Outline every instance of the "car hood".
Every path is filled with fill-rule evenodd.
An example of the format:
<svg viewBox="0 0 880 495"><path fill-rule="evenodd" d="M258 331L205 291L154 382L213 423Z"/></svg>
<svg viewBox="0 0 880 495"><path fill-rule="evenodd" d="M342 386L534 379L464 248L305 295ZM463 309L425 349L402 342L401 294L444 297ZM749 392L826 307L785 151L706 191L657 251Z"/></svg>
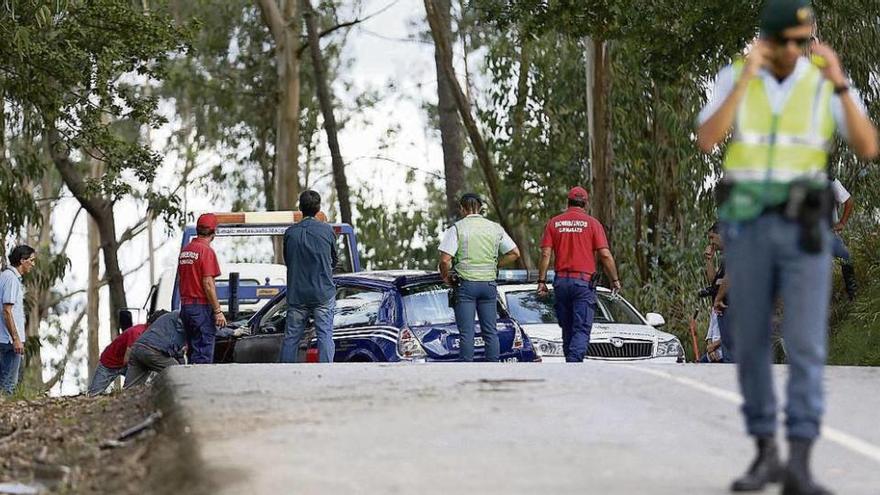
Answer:
<svg viewBox="0 0 880 495"><path fill-rule="evenodd" d="M665 340L673 336L657 330L656 328L646 325L620 324L593 324L590 339L592 341L609 339L615 337L626 339L647 340L655 340L653 339ZM527 335L531 338L555 341L562 341L562 329L557 324L529 324L527 325L521 325Z"/></svg>

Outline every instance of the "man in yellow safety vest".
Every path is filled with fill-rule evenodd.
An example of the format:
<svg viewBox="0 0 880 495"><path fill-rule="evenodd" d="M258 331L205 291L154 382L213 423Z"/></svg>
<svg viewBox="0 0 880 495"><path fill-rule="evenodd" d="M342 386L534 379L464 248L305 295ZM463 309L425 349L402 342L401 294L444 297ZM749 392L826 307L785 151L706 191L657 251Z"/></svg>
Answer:
<svg viewBox="0 0 880 495"><path fill-rule="evenodd" d="M758 454L745 475L733 482L732 491L761 491L767 483L782 481L784 495L831 493L813 481L809 466L810 450L819 433L824 404L822 378L827 351L827 329L831 271L830 197L826 169L834 132L839 131L859 157L871 159L878 154L877 133L856 90L852 89L834 50L813 38L814 14L807 0L766 0L760 19L760 36L744 59L720 70L712 97L698 118L698 144L707 154L731 135L724 154L724 178L719 187L719 215L723 221L730 303L729 314L747 432L756 439ZM784 468L780 462L775 440L777 414L771 370L771 321L775 298L783 300L785 313L782 325L790 371L786 408L789 460ZM812 50L812 61L805 55Z"/></svg>

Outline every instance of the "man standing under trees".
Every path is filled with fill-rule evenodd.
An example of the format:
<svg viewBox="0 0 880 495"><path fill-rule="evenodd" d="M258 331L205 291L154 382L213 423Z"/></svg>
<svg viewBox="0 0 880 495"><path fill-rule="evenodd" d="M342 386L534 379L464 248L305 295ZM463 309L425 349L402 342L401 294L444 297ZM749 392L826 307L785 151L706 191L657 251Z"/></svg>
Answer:
<svg viewBox="0 0 880 495"><path fill-rule="evenodd" d="M214 344L217 327L226 327L226 320L216 293L215 279L221 273L215 252L210 245L214 238L218 223L216 215L208 213L200 216L197 222L197 237L185 246L179 255L178 272L181 302L180 316L187 336L189 362L193 364L208 364L213 362Z"/></svg>
<svg viewBox="0 0 880 495"><path fill-rule="evenodd" d="M24 352L25 328L24 287L22 283L22 277L32 270L35 262L35 250L28 245L19 245L13 249L8 258L10 265L0 273L0 304L2 304L2 315L0 315L0 393L11 395L18 382L19 370Z"/></svg>
<svg viewBox="0 0 880 495"><path fill-rule="evenodd" d="M724 181L721 187L719 215L726 224L725 238L730 301L729 316L737 342L738 377L744 400L743 410L748 432L757 442L757 456L745 475L733 482L732 491L760 491L769 483L783 480L785 495L831 493L813 480L809 466L810 450L819 433L824 405L822 378L827 349L831 264L830 192L827 174L828 150L837 128L860 157L870 159L877 155L877 135L856 92L852 90L835 51L813 38L813 12L806 0L767 0L760 17L760 36L746 57L719 72L711 99L699 116L697 137L700 148L707 153L733 133L724 156ZM783 300L785 311L782 328L790 363L786 411L790 460L783 471L775 440L777 417L771 370L771 319L776 296ZM805 51L811 46L816 61L812 64Z"/></svg>
<svg viewBox="0 0 880 495"><path fill-rule="evenodd" d="M318 346L318 361L324 363L334 362L335 346L333 339L333 324L335 312L336 287L331 274L338 263L335 234L332 227L316 218L321 208L321 197L316 191L306 190L299 195L299 208L303 215L303 220L286 229L283 242L284 260L287 267L287 303L286 328L280 353L280 363L294 363L298 361L300 344L309 318L314 319Z"/></svg>
<svg viewBox="0 0 880 495"><path fill-rule="evenodd" d="M483 201L476 193L466 193L459 200L461 219L444 232L439 248L440 254L439 269L441 276L453 292L455 318L460 336L460 361L473 362L475 341L475 317L479 316L480 330L484 343L485 360L491 362L499 361L500 345L497 333L497 266L513 262L519 258L520 253L514 242L500 224L490 221L483 216Z"/></svg>
<svg viewBox="0 0 880 495"><path fill-rule="evenodd" d="M596 286L597 281L596 258L597 253L616 295L621 286L614 259L610 251L603 226L598 220L586 213L588 194L582 187L573 187L568 194L568 209L563 213L554 217L547 223L541 243L541 259L539 263L538 294L542 296L549 294L546 279L551 257L555 254L555 268L554 287L556 316L562 330L563 350L567 362L582 362L587 355L595 309L597 303Z"/></svg>

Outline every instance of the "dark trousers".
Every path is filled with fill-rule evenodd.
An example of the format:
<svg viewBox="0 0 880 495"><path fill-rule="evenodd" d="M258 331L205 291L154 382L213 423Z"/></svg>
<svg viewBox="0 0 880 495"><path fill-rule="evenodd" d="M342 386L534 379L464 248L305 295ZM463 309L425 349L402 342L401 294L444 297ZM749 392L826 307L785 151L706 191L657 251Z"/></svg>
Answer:
<svg viewBox="0 0 880 495"><path fill-rule="evenodd" d="M216 331L212 306L207 304L181 305L181 319L187 336L188 360L190 364L208 364L213 363L214 347Z"/></svg>
<svg viewBox="0 0 880 495"><path fill-rule="evenodd" d="M732 330L727 317L723 314L717 314L717 321L721 338L722 362L727 363L731 363L735 362L734 356L735 348L735 341L731 331Z"/></svg>
<svg viewBox="0 0 880 495"><path fill-rule="evenodd" d="M582 362L587 354L597 298L595 289L590 286L589 282L572 278L558 277L554 280L555 310L557 319L562 330L563 344L563 350L567 362Z"/></svg>

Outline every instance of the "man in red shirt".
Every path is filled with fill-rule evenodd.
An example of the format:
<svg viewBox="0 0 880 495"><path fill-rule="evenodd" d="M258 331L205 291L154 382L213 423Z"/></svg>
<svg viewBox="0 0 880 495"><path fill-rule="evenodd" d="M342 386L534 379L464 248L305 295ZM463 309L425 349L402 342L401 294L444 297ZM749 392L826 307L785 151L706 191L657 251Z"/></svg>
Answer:
<svg viewBox="0 0 880 495"><path fill-rule="evenodd" d="M555 310L558 322L562 329L563 349L567 362L582 362L587 354L596 301L596 257L597 253L605 273L609 277L615 294L621 287L613 256L610 252L603 227L599 221L585 212L589 194L581 187L573 187L568 194L568 209L563 213L552 218L546 226L541 243L542 255L539 266L538 294L544 296L549 293L546 282L551 255L555 253L555 278L553 283L555 296Z"/></svg>
<svg viewBox="0 0 880 495"><path fill-rule="evenodd" d="M93 396L104 393L107 388L116 378L125 374L127 369L131 348L137 340L159 316L164 315L166 311L161 310L153 313L149 318L147 323L135 325L127 329L115 338L101 353L99 363L92 378L87 394Z"/></svg>
<svg viewBox="0 0 880 495"><path fill-rule="evenodd" d="M180 315L185 329L190 364L205 364L213 362L214 344L217 327L224 327L227 323L216 293L215 279L221 273L216 255L210 245L214 238L218 222L215 215L209 213L199 216L196 227L198 236L180 250L178 265L178 276L181 306Z"/></svg>

